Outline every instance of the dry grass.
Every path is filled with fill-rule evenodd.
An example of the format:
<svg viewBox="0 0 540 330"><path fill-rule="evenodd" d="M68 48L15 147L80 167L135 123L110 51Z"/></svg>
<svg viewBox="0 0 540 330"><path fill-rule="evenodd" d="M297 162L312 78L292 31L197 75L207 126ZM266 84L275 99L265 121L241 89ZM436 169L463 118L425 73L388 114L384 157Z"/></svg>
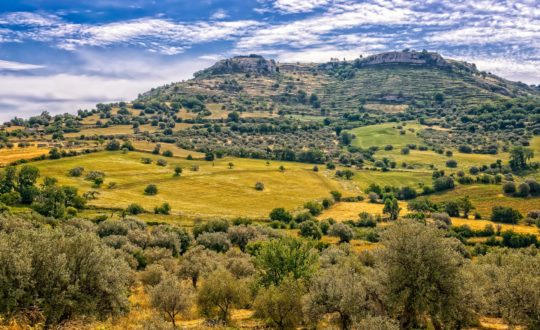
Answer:
<svg viewBox="0 0 540 330"><path fill-rule="evenodd" d="M494 227L501 226L502 231L512 230L517 233L528 234L533 234L540 235L540 231L537 227L522 225L516 225L497 223L491 221L485 220L477 220L458 218L452 218L452 224L455 226L459 226L466 225L470 226L473 230L480 230L484 229L486 225L491 225Z"/></svg>
<svg viewBox="0 0 540 330"><path fill-rule="evenodd" d="M382 215L384 204L379 204L371 203L364 201L360 202L343 202L337 203L332 206L328 209L323 212L318 218L320 220L324 219L331 218L337 221L353 220L357 220L361 212L367 212L374 215ZM402 209L400 214L403 215L407 213L407 203L400 201L399 204Z"/></svg>
<svg viewBox="0 0 540 330"><path fill-rule="evenodd" d="M49 152L49 147L38 148L37 146L31 146L23 148L16 147L10 148L6 148L0 149L0 166L6 165L14 161L22 159L29 159L43 155Z"/></svg>
<svg viewBox="0 0 540 330"><path fill-rule="evenodd" d="M267 166L265 161L257 160L227 158L210 162L194 160L190 161L174 158L164 158L146 153L130 152L126 154L119 152L100 152L100 153L51 161L45 161L34 163L40 168L42 175L56 177L60 183L79 187L81 191L92 190L91 183L81 178L67 177L67 170L79 166L84 167L86 171L97 170L106 172L106 178L103 187L98 189L101 195L91 205L104 208L123 208L132 203L139 203L149 211L165 202L170 202L173 214L192 218L199 217L225 217L246 216L256 218L266 217L273 208L278 207L293 209L300 207L308 200L318 199L329 196L329 192L340 188L339 183L327 178L320 172L312 172L312 165L295 163L275 162ZM157 185L159 192L156 196L147 196L143 194L145 187L152 183ZM182 166L184 171L180 177L173 177L173 170L176 165ZM155 161L159 158L165 159L170 163L165 167L156 166ZM154 160L154 164L146 165L140 162L141 157L148 157ZM254 189L255 182L264 182L265 191L258 191ZM117 186L114 190L106 188L109 182L116 182ZM200 170L196 172L190 170L192 165L200 165ZM280 165L285 165L286 171L281 173L278 169ZM229 161L234 163L234 169L227 168Z"/></svg>
<svg viewBox="0 0 540 330"><path fill-rule="evenodd" d="M540 208L540 197L526 198L508 197L503 194L501 185L478 185L475 184L471 185L459 185L453 190L442 193L431 195L430 199L436 202L441 202L454 199L465 196L469 196L471 201L476 208L475 211L480 212L484 218L490 218L492 206L504 206L511 207L518 210L524 215L533 210Z"/></svg>
<svg viewBox="0 0 540 330"><path fill-rule="evenodd" d="M369 104L365 104L364 108L368 110L372 110L379 111L386 113L398 113L403 112L408 108L408 104L385 104L371 103L367 103Z"/></svg>
<svg viewBox="0 0 540 330"><path fill-rule="evenodd" d="M183 149L173 144L167 143L160 143L161 147L161 152L167 151L171 151L174 157L182 157L184 158L191 154L195 158L200 159L204 158L204 154L194 151ZM157 144L152 142L146 141L133 141L132 143L136 150L142 151L149 152L153 151L156 145Z"/></svg>

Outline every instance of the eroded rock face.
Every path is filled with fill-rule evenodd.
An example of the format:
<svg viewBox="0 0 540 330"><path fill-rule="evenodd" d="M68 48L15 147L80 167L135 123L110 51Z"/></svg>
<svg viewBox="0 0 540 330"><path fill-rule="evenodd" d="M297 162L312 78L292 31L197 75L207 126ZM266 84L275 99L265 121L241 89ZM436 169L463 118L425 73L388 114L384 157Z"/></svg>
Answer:
<svg viewBox="0 0 540 330"><path fill-rule="evenodd" d="M195 74L196 76L209 75L215 75L236 73L240 73L264 75L272 74L278 71L276 64L274 60L267 60L263 57L258 55L250 55L248 56L238 56L228 59L221 60L209 68Z"/></svg>
<svg viewBox="0 0 540 330"><path fill-rule="evenodd" d="M428 65L432 65L444 67L449 67L450 65L442 56L437 53L423 52L401 52L388 52L370 56L359 60L361 66L377 65L384 64L405 64Z"/></svg>

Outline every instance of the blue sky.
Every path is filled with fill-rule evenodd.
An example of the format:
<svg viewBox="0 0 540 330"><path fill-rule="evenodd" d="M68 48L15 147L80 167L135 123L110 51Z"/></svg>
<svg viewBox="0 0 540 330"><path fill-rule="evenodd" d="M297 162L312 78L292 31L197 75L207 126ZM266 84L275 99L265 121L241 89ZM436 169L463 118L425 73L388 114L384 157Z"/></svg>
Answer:
<svg viewBox="0 0 540 330"><path fill-rule="evenodd" d="M219 59L241 54L256 53L281 61L322 62L334 57L353 59L359 56L392 50L411 49L437 51L444 56L476 63L479 69L489 71L510 79L540 85L540 5L537 0L508 1L472 0L451 1L321 0L114 0L74 1L70 0L2 0L0 4L0 121L16 115L24 117L46 110L54 113L75 111L80 108L91 108L95 103L134 99L138 93L163 84L190 78L194 72L210 65Z"/></svg>

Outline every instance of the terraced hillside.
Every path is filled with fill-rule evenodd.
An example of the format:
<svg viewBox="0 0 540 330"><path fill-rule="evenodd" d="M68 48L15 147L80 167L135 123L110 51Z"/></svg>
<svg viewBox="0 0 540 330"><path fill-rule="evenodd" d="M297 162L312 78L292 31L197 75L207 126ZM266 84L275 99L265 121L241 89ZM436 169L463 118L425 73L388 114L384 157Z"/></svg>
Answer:
<svg viewBox="0 0 540 330"><path fill-rule="evenodd" d="M329 116L335 116L358 109L362 104L369 103L379 105L429 105L438 93L455 105L469 106L479 104L487 100L501 99L538 93L535 89L524 84L512 82L485 72L481 72L472 64L444 59L437 53L414 52L390 52L350 61L335 61L322 64L306 64L276 63L255 55L237 57L221 61L211 67L196 74L194 79L159 87L140 96L139 101L163 101L178 102L187 97L195 96L201 99L220 103L230 110L250 111L257 110L277 111L281 110L294 113L319 113ZM316 99L310 97L314 94Z"/></svg>

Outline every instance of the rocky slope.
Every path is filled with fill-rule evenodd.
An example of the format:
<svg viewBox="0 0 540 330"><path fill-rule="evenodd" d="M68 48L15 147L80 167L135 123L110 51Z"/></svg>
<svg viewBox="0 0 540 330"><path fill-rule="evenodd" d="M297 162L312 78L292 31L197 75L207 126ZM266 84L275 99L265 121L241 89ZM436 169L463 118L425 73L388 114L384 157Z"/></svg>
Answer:
<svg viewBox="0 0 540 330"><path fill-rule="evenodd" d="M320 64L278 63L258 55L239 56L219 61L209 68L196 73L193 79L160 87L142 95L138 101L177 102L189 97L196 97L208 103L219 103L229 110L282 110L288 113L309 114L322 114L326 116L338 116L358 109L361 104L374 104L375 108L384 105L398 106L399 109L405 109L409 106L426 106L433 102L436 95L442 94L447 103L454 107L466 107L491 100L530 95L539 95L537 88L520 83L513 82L479 70L472 64L443 58L440 54L429 52L401 51L403 52L389 52L356 59L352 61L332 61ZM318 97L315 101L309 99L313 93Z"/></svg>

